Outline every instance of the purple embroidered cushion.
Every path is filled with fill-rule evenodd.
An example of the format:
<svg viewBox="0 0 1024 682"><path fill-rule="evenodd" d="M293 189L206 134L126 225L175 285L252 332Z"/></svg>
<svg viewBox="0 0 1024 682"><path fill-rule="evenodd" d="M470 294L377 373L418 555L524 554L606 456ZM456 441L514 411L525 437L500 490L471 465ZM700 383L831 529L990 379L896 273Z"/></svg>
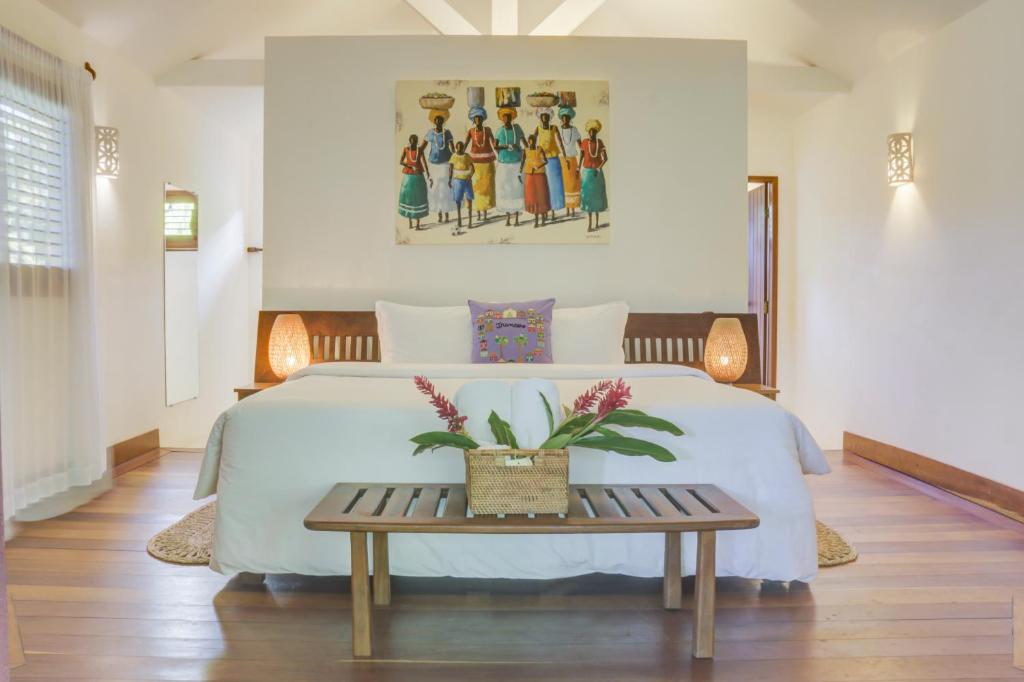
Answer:
<svg viewBox="0 0 1024 682"><path fill-rule="evenodd" d="M469 300L472 335L472 362L477 363L521 362L552 363L551 327L554 299L511 303L486 303Z"/></svg>

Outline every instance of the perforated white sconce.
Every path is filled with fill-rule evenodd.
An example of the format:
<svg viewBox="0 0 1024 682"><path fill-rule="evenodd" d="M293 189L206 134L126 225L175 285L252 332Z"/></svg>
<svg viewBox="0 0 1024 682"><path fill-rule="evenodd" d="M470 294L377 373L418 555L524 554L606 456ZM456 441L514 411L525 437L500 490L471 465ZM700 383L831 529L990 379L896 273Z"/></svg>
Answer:
<svg viewBox="0 0 1024 682"><path fill-rule="evenodd" d="M119 130L113 127L95 126L96 161L96 175L103 177L116 178L119 173Z"/></svg>
<svg viewBox="0 0 1024 682"><path fill-rule="evenodd" d="M888 182L890 186L898 186L914 182L914 166L912 134L908 132L888 135Z"/></svg>

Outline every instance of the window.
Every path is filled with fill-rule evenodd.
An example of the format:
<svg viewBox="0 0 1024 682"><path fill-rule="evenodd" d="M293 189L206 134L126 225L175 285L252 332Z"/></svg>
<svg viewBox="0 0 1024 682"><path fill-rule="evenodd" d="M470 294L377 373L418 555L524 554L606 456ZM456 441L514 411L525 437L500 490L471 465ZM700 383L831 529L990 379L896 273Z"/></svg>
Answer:
<svg viewBox="0 0 1024 682"><path fill-rule="evenodd" d="M164 224L165 250L198 250L198 204L197 197L194 193L169 186L165 189Z"/></svg>
<svg viewBox="0 0 1024 682"><path fill-rule="evenodd" d="M12 87L10 83L0 91L0 175L3 221L6 231L8 262L12 264L61 268L65 267L65 203L69 123L61 108L41 99L41 95Z"/></svg>

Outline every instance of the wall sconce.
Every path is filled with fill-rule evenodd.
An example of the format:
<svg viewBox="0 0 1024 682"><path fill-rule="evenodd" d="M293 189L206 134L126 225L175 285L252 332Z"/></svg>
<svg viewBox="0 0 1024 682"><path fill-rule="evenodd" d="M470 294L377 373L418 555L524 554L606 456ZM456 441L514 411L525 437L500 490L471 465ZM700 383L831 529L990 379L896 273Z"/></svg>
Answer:
<svg viewBox="0 0 1024 682"><path fill-rule="evenodd" d="M732 383L738 380L746 370L748 358L748 351L746 339L740 320L736 318L716 318L713 323L705 344L704 355L705 369L717 382Z"/></svg>
<svg viewBox="0 0 1024 682"><path fill-rule="evenodd" d="M95 131L96 159L96 174L101 177L116 178L119 173L119 133L117 128L112 127L96 126Z"/></svg>
<svg viewBox="0 0 1024 682"><path fill-rule="evenodd" d="M888 182L890 186L899 186L914 182L914 167L912 134L908 132L888 135Z"/></svg>
<svg viewBox="0 0 1024 682"><path fill-rule="evenodd" d="M269 359L271 368L275 375L284 380L294 372L305 367L310 364L310 346L309 337L301 315L291 313L278 315L274 320L269 339Z"/></svg>

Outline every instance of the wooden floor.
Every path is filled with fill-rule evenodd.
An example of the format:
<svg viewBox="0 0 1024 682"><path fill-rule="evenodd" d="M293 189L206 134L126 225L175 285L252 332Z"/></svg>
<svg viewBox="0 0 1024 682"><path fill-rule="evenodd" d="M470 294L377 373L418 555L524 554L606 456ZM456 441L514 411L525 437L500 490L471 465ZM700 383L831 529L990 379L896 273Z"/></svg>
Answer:
<svg viewBox="0 0 1024 682"><path fill-rule="evenodd" d="M348 578L272 577L267 589L242 585L201 567L175 567L149 558L144 549L147 538L199 504L189 499L200 461L197 453L175 453L120 478L115 490L67 516L33 524L8 545L9 579L29 663L14 671L13 679L144 680L488 680L774 680L778 681L1024 679L1024 672L1011 667L1011 591L1024 586L1024 533L990 523L833 455L834 475L810 478L819 515L857 545L862 557L852 565L826 569L812 585L719 579L718 653L714 662L690 659L689 580L682 612L662 611L660 581L603 576L543 582L395 578L393 606L377 610L374 626L379 662L351 660Z"/></svg>

